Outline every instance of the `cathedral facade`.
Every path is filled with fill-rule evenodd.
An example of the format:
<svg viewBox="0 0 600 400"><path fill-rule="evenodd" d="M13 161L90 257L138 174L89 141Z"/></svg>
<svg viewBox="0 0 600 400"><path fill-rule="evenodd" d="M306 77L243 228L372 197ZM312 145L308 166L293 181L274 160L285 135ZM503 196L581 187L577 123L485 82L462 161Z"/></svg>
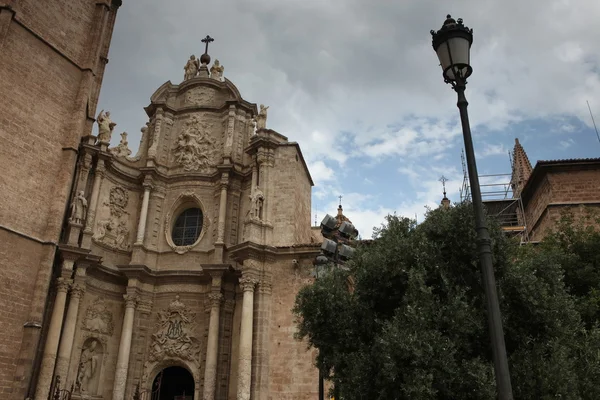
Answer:
<svg viewBox="0 0 600 400"><path fill-rule="evenodd" d="M312 281L312 262L319 250L320 238L310 227L311 178L299 146L267 126L267 108L244 100L234 84L223 77L223 66L206 55L188 60L181 83L166 82L152 95L138 153L132 155L125 134L119 138L109 110L98 111L97 103L117 12L122 2L118 0L0 0L0 51L13 56L0 58L0 91L11 96L0 96L0 136L5 144L0 151L0 190L0 317L4 326L0 346L0 398L9 400L86 399L313 399L318 393L318 373L314 366L314 353L293 337L296 327L291 310L298 290Z"/></svg>
<svg viewBox="0 0 600 400"><path fill-rule="evenodd" d="M150 399L171 399L177 396L187 399L308 399L317 395L319 375L313 365L314 354L294 338L295 325L291 311L298 288L311 281L312 262L319 248L319 237L313 237L310 220L312 180L298 144L266 126L267 108L244 100L233 83L222 77L223 69L216 60L209 72L210 57L206 53L198 60L193 56L186 66L184 80L178 84L167 82L154 92L146 109L149 120L142 130L142 138L137 155L131 156L124 133L118 146L108 148L115 125L108 111L102 110L96 118L98 129L81 141L63 242L59 244L61 267L37 380L35 400L47 400L49 392L69 390L74 398L130 399L134 396Z"/></svg>

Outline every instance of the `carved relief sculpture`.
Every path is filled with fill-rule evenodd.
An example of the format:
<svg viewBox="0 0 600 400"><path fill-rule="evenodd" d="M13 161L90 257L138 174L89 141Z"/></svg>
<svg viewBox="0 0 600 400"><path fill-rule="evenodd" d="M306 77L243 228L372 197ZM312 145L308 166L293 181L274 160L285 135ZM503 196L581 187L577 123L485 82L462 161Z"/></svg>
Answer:
<svg viewBox="0 0 600 400"><path fill-rule="evenodd" d="M214 79L220 81L222 80L224 70L224 66L221 65L218 59L216 59L212 66L210 70L211 76Z"/></svg>
<svg viewBox="0 0 600 400"><path fill-rule="evenodd" d="M97 242L102 243L112 248L126 251L130 249L129 236L129 230L127 226L126 218L120 218L125 214L127 214L126 207L128 203L129 196L127 191L120 187L116 186L111 189L108 205L110 210L110 218L97 222L96 232L92 238Z"/></svg>
<svg viewBox="0 0 600 400"><path fill-rule="evenodd" d="M269 107L268 106L266 107L262 104L261 103L259 112L257 116L256 117L257 126L257 130L264 129L266 129L267 111Z"/></svg>
<svg viewBox="0 0 600 400"><path fill-rule="evenodd" d="M101 110L97 118L97 122L99 130L98 137L98 142L109 143L112 135L113 130L116 125L110 118L110 112L108 111Z"/></svg>
<svg viewBox="0 0 600 400"><path fill-rule="evenodd" d="M99 369L101 355L98 350L101 347L96 339L91 339L86 346L84 346L80 359L75 385L76 389L81 393L91 394L95 394L96 391L94 387L93 387L97 377Z"/></svg>
<svg viewBox="0 0 600 400"><path fill-rule="evenodd" d="M121 132L121 138L120 143L116 147L109 149L109 152L116 156L117 157L127 157L131 155L131 151L128 147L128 143L127 138L128 135L127 132L123 132L122 134Z"/></svg>
<svg viewBox="0 0 600 400"><path fill-rule="evenodd" d="M200 365L201 340L195 335L199 330L196 325L195 316L179 299L178 295L167 308L157 313L157 321L154 334L152 334L148 358L144 365L144 373L142 378L145 382L150 378L149 375L153 368L161 361L171 359L185 361L192 364L193 367L199 369Z"/></svg>
<svg viewBox="0 0 600 400"><path fill-rule="evenodd" d="M201 122L197 115L187 120L184 128L178 138L175 150L175 159L177 163L181 164L186 171L200 171L205 170L211 166L216 149L214 141L210 135L208 124Z"/></svg>
<svg viewBox="0 0 600 400"><path fill-rule="evenodd" d="M191 55L184 68L184 80L186 80L191 79L195 77L198 71L199 65L199 61L200 60L196 59L195 55Z"/></svg>
<svg viewBox="0 0 600 400"><path fill-rule="evenodd" d="M189 105L195 105L199 106L214 105L216 102L217 93L213 89L205 87L200 88L195 88L187 91L185 99L185 103Z"/></svg>
<svg viewBox="0 0 600 400"><path fill-rule="evenodd" d="M85 318L83 322L83 329L91 332L111 336L113 332L113 327L112 314L108 309L107 305L101 297L97 297L87 310Z"/></svg>
<svg viewBox="0 0 600 400"><path fill-rule="evenodd" d="M152 335L149 361L154 362L160 361L166 358L174 358L198 363L200 352L200 341L194 334L192 327L194 323L195 314L189 312L186 306L179 299L176 295L176 299L171 303L167 309L158 313L158 322L156 328L156 332Z"/></svg>
<svg viewBox="0 0 600 400"><path fill-rule="evenodd" d="M86 220L88 203L84 195L84 191L80 191L74 199L71 205L71 211L69 221L71 223L83 225L84 221Z"/></svg>

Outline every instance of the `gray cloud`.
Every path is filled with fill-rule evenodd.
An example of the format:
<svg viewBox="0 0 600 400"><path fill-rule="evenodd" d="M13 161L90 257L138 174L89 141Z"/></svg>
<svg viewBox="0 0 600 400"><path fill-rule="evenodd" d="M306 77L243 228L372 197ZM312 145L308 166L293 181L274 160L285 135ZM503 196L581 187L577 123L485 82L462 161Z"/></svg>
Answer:
<svg viewBox="0 0 600 400"><path fill-rule="evenodd" d="M202 54L204 47L200 40L206 33L216 38L209 51L213 59L218 58L225 67L225 75L236 84L247 101L271 105L268 125L300 143L309 161L328 159L345 164L351 157L414 154L437 155L458 143L455 94L443 83L435 55L431 47L429 31L440 27L447 12L464 19L466 24L474 29L475 37L472 54L474 72L468 87L471 120L475 129L479 125L501 130L509 124L532 118L569 115L587 119L586 99L600 108L600 58L596 42L599 34L600 3L595 0L504 0L462 0L449 3L436 0L410 0L399 2L384 0L236 0L208 3L192 0L160 1L156 0L127 0L119 12L99 107L111 110L120 130L128 130L133 146L146 119L143 109L154 90L167 80L178 82L182 79L184 64L191 53ZM419 134L410 140L397 137L398 125ZM405 146L395 151L380 150L401 143Z"/></svg>

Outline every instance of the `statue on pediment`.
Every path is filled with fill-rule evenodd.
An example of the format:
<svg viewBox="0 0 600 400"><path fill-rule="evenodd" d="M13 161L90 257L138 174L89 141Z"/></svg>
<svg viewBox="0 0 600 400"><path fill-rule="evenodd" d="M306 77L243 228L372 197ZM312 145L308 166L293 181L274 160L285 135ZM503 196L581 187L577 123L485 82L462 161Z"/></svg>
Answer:
<svg viewBox="0 0 600 400"><path fill-rule="evenodd" d="M218 59L216 59L212 66L210 70L211 76L211 78L220 81L222 80L224 70L224 66L221 65Z"/></svg>
<svg viewBox="0 0 600 400"><path fill-rule="evenodd" d="M195 55L191 55L184 68L184 80L188 80L194 78L197 74L199 67L199 61L200 60L196 59Z"/></svg>
<svg viewBox="0 0 600 400"><path fill-rule="evenodd" d="M266 107L262 104L261 103L259 112L257 116L256 117L257 126L257 130L264 129L266 129L267 111L269 107L268 106Z"/></svg>
<svg viewBox="0 0 600 400"><path fill-rule="evenodd" d="M96 121L98 125L99 130L98 137L98 142L109 143L112 135L113 130L116 125L110 118L110 112L108 111L101 110L98 116Z"/></svg>
<svg viewBox="0 0 600 400"><path fill-rule="evenodd" d="M115 147L110 149L108 151L117 157L127 157L131 155L131 151L128 147L127 132L120 133L121 137L120 143Z"/></svg>

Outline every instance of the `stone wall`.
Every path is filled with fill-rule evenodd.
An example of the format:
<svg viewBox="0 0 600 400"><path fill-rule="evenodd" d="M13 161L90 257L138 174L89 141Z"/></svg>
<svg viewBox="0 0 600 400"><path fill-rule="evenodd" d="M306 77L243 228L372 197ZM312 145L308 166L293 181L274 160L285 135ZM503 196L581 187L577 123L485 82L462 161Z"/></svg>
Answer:
<svg viewBox="0 0 600 400"><path fill-rule="evenodd" d="M87 0L55 0L51 2L32 0L21 0L16 2L0 3L0 130L0 168L3 172L0 182L0 227L3 236L0 242L0 280L12 283L0 285L0 309L15 313L15 319L8 315L3 326L4 334L0 340L0 396L4 399L25 398L40 328L23 328L26 321L41 325L54 255L54 243L58 242L69 194L79 138L90 133L91 123L86 117L86 100L90 100L90 112L94 113L103 72L116 11Z"/></svg>
<svg viewBox="0 0 600 400"><path fill-rule="evenodd" d="M301 342L295 339L296 325L292 312L297 292L305 285L313 283L310 273L312 269L311 260L302 260L296 270L293 265L291 259L278 262L272 270L273 281L271 318L270 323L270 365L269 400L311 400L318 397L318 370L314 367L315 350L308 351L306 342Z"/></svg>
<svg viewBox="0 0 600 400"><path fill-rule="evenodd" d="M310 242L311 234L310 229L311 197L311 183L305 169L300 155L297 148L294 144L279 146L275 152L275 161L269 189L271 208L272 222L274 230L272 246L283 246Z"/></svg>
<svg viewBox="0 0 600 400"><path fill-rule="evenodd" d="M600 204L599 196L600 190L600 168L592 166L585 167L574 166L549 171L541 180L525 206L525 213L527 225L530 232L530 240L537 241L542 239L549 229L553 227L555 222L559 219L562 212L568 209L578 214L580 205L586 205L597 208Z"/></svg>

